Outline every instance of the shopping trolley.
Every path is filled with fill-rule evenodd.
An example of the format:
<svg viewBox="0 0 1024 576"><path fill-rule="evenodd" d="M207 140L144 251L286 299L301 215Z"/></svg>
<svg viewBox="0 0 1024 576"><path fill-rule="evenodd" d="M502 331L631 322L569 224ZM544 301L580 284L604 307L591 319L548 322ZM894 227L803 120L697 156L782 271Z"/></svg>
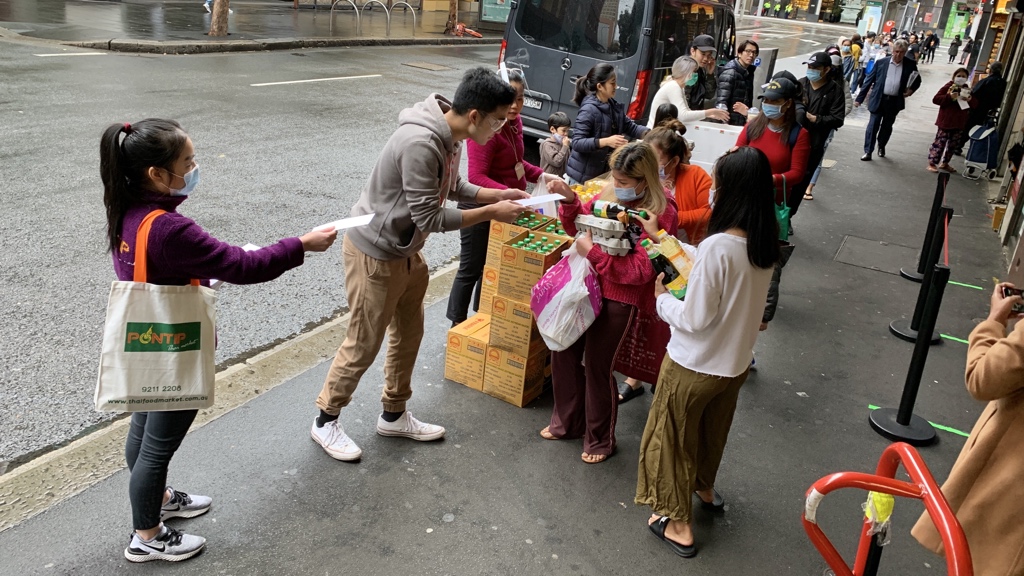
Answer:
<svg viewBox="0 0 1024 576"><path fill-rule="evenodd" d="M875 474L852 472L840 472L822 478L813 484L806 496L803 524L809 537L836 576L876 576L883 548L874 532L879 518L865 520L854 566L852 571L815 521L817 509L824 496L835 490L843 488L857 488L879 494L905 497L923 500L927 512L937 528L943 543L949 576L974 576L967 540L960 525L923 460L915 449L906 443L894 443L887 447L881 457ZM911 478L911 482L896 480L895 474L901 462Z"/></svg>

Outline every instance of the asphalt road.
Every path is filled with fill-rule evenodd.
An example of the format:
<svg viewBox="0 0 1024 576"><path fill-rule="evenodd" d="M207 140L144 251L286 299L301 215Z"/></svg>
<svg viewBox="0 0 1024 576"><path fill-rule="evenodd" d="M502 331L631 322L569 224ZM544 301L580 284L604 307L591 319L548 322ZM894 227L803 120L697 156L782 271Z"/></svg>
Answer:
<svg viewBox="0 0 1024 576"><path fill-rule="evenodd" d="M66 441L111 416L94 412L92 401L101 328L112 268L104 247L105 222L98 168L98 142L101 131L109 124L162 116L180 121L192 137L203 172L203 182L180 210L223 241L264 245L347 215L378 153L395 126L398 112L434 91L450 95L466 67L495 64L497 47L377 47L193 56L38 56L73 51L51 45L0 42L0 121L5 134L0 160L5 192L0 197L0 279L0 309L4 315L0 335L0 462L13 460ZM345 305L338 249L309 257L305 265L266 285L222 288L218 305L219 362L225 362L286 338L337 314ZM740 29L740 40L755 34L762 47L780 47L780 58L804 54L839 35L833 29L748 20ZM424 252L432 269L452 260L458 254L457 234L434 234ZM368 78L263 86L254 84L372 75ZM404 65L415 61L441 65L444 70L428 70Z"/></svg>

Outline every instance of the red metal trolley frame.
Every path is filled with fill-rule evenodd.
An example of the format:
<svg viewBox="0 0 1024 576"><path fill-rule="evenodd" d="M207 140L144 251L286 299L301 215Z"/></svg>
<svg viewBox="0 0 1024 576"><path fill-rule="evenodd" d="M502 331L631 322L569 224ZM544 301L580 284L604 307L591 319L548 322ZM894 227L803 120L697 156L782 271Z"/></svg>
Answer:
<svg viewBox="0 0 1024 576"><path fill-rule="evenodd" d="M869 532L871 522L865 521L862 531L855 563L852 571L816 523L816 513L821 500L829 493L840 488L854 488L922 500L943 541L949 576L974 576L968 543L959 523L919 453L907 443L894 443L887 447L881 457L874 475L855 472L840 472L822 478L813 484L806 496L803 524L810 539L837 576L876 576L882 549ZM895 479L896 470L901 462L911 478L911 483Z"/></svg>

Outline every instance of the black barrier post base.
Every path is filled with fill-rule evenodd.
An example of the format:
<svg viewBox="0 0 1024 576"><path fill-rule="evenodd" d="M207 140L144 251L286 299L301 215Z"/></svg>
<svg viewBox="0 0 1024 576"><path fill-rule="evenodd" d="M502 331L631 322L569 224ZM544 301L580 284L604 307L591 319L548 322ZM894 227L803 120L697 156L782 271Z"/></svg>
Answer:
<svg viewBox="0 0 1024 576"><path fill-rule="evenodd" d="M918 335L918 331L911 329L911 320L895 320L889 324L890 333L897 337L908 342L916 342ZM941 342L941 335L937 332L933 330L930 340L930 344L937 344Z"/></svg>
<svg viewBox="0 0 1024 576"><path fill-rule="evenodd" d="M925 446L933 443L936 439L935 429L931 426L927 420L916 415L912 415L908 424L904 425L898 423L897 418L898 410L889 408L881 408L871 412L869 419L871 427L882 436L892 441L901 441L916 446Z"/></svg>
<svg viewBox="0 0 1024 576"><path fill-rule="evenodd" d="M916 282L920 283L923 281L924 275L919 273L914 269L904 267L900 269L900 276L906 279Z"/></svg>
<svg viewBox="0 0 1024 576"><path fill-rule="evenodd" d="M921 287L928 291L919 333L919 337L916 341L898 410L884 408L873 411L869 417L870 426L882 436L893 441L903 441L915 446L923 446L936 441L936 433L928 421L913 414L914 408L930 346L928 339L922 336L934 333L936 322L945 288L949 280L950 272L949 268L935 264L926 276L927 282Z"/></svg>

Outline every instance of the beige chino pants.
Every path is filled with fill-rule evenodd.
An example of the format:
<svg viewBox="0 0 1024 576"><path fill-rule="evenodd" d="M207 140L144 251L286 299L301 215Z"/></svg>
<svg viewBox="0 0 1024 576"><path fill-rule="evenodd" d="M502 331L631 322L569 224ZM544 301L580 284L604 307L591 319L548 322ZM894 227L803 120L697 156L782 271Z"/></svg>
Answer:
<svg viewBox="0 0 1024 576"><path fill-rule="evenodd" d="M421 252L405 259L378 260L363 253L347 237L342 241L346 288L350 310L350 319L345 339L338 350L316 403L319 408L329 414L336 415L349 404L362 376L376 359L386 332L389 337L385 365L385 386L382 396L383 410L393 412L403 412L411 395L411 378L424 330L423 304L429 281L428 269Z"/></svg>

